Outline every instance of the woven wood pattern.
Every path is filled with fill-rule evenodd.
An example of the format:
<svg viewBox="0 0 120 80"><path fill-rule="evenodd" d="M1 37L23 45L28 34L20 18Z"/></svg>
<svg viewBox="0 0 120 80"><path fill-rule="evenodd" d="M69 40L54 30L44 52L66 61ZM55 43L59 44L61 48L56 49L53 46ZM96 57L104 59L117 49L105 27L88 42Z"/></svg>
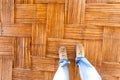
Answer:
<svg viewBox="0 0 120 80"><path fill-rule="evenodd" d="M58 50L59 46L63 45L67 47L68 57L70 59L71 63L69 67L70 75L70 80L80 80L78 69L75 64L75 43L82 43L85 48L85 55L88 59L96 68L99 72L104 80L120 80L120 0L0 0L0 80L52 80L56 70L57 70L59 58L58 57Z"/></svg>

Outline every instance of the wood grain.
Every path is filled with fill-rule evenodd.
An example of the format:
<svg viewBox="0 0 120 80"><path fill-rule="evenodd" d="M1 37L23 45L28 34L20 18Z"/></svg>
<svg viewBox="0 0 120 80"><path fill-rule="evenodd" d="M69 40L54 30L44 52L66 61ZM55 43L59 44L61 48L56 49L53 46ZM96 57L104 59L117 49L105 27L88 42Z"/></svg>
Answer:
<svg viewBox="0 0 120 80"><path fill-rule="evenodd" d="M12 25L4 25L2 28L2 36L12 36L25 37L31 37L32 35L32 25L28 24L16 24Z"/></svg>
<svg viewBox="0 0 120 80"><path fill-rule="evenodd" d="M53 58L58 58L58 50L60 46L66 46L67 47L68 55L69 59L74 59L75 58L75 54L74 51L75 45L76 43L80 43L82 41L76 40L63 39L59 39L49 38L47 44L48 42L47 47L47 56Z"/></svg>
<svg viewBox="0 0 120 80"><path fill-rule="evenodd" d="M111 3L115 4L116 2L116 4L120 3L120 1L118 0L86 0L87 3L108 3L113 4Z"/></svg>
<svg viewBox="0 0 120 80"><path fill-rule="evenodd" d="M99 73L100 71L102 59L103 48L102 47L102 40L86 40L82 43L84 43L85 51L86 54L85 55L87 59L91 62L91 64L95 66L95 67L98 71Z"/></svg>
<svg viewBox="0 0 120 80"><path fill-rule="evenodd" d="M45 4L26 4L28 5L22 4L17 4L15 8L16 12L15 13L15 22L18 23L46 23L47 13L47 5Z"/></svg>
<svg viewBox="0 0 120 80"><path fill-rule="evenodd" d="M52 80L55 73L59 65L58 66L59 59L58 50L60 46L66 46L67 50L67 55L70 62L69 68L70 80L80 80L78 68L75 63L75 56L76 58L75 49L75 44L80 43L84 45L85 51L85 56L94 66L100 74L103 80L120 80L120 23L120 0L0 0L0 80Z"/></svg>
<svg viewBox="0 0 120 80"><path fill-rule="evenodd" d="M2 57L0 55L0 79L2 79Z"/></svg>
<svg viewBox="0 0 120 80"><path fill-rule="evenodd" d="M106 74L109 75L117 77L115 78L120 77L119 73L120 75L120 64L118 63L109 62L105 62L103 63L102 64L102 71L105 71L101 73L104 74Z"/></svg>
<svg viewBox="0 0 120 80"><path fill-rule="evenodd" d="M65 0L35 0L35 3L65 3Z"/></svg>
<svg viewBox="0 0 120 80"><path fill-rule="evenodd" d="M44 78L46 79L44 80L49 80L53 79L55 72L45 72L45 76L48 76Z"/></svg>
<svg viewBox="0 0 120 80"><path fill-rule="evenodd" d="M32 29L32 55L37 56L39 56L44 57L46 53L46 31L47 33L46 29L46 25L42 24L33 24Z"/></svg>
<svg viewBox="0 0 120 80"><path fill-rule="evenodd" d="M48 13L47 17L48 15L47 20L47 28L48 30L47 33L48 31L47 35L48 37L55 38L63 38L64 34L64 4L49 4L48 7Z"/></svg>
<svg viewBox="0 0 120 80"><path fill-rule="evenodd" d="M108 61L112 62L110 61L115 62L119 62L119 52L120 48L119 50L120 44L119 40L120 42L119 36L120 38L119 32L120 34L120 29L119 28L115 28L111 27L112 28L105 27L104 34L104 55L103 59L104 61ZM108 55L110 56L107 56L107 58L104 56ZM107 47L111 46L112 47L108 48ZM115 53L115 54L114 55L114 53ZM113 57L114 56L116 57Z"/></svg>
<svg viewBox="0 0 120 80"><path fill-rule="evenodd" d="M19 79L26 80L26 79L33 80L44 80L44 72L37 71L33 71L28 69L21 70L23 69L14 68L16 69L13 69L13 77L14 75L13 80L21 80Z"/></svg>
<svg viewBox="0 0 120 80"><path fill-rule="evenodd" d="M14 24L14 0L10 1L12 0L1 0L1 4L2 2L1 7L1 22L5 24Z"/></svg>
<svg viewBox="0 0 120 80"><path fill-rule="evenodd" d="M103 35L102 36L103 32L103 27L102 26L88 25L82 25L68 24L70 25L65 25L65 38L70 39L94 39L92 40L98 39L98 40L102 39ZM73 30L74 28L74 32Z"/></svg>
<svg viewBox="0 0 120 80"><path fill-rule="evenodd" d="M17 68L15 67L20 68L26 68L24 69L32 67L31 66L31 38L27 38L23 37L25 38L16 38L15 43L15 48L14 61L14 67Z"/></svg>
<svg viewBox="0 0 120 80"><path fill-rule="evenodd" d="M33 4L34 2L34 0L15 0L15 4Z"/></svg>
<svg viewBox="0 0 120 80"><path fill-rule="evenodd" d="M46 44L45 40L46 42L46 31L47 33L46 29L46 25L42 24L36 24L34 25L33 23L32 28L32 44L36 44L45 45Z"/></svg>
<svg viewBox="0 0 120 80"><path fill-rule="evenodd" d="M120 7L119 9L120 5L118 4L87 4L86 7L86 11L85 22L90 24L105 25L109 25L107 26L112 25L116 25L114 26L120 25L119 23L120 19L119 21L120 17L119 19L120 16L119 15L120 13L119 11Z"/></svg>
<svg viewBox="0 0 120 80"><path fill-rule="evenodd" d="M0 21L0 37L2 34L2 23Z"/></svg>
<svg viewBox="0 0 120 80"><path fill-rule="evenodd" d="M0 56L10 56L14 55L14 38L12 37L0 37Z"/></svg>
<svg viewBox="0 0 120 80"><path fill-rule="evenodd" d="M2 0L0 0L0 26L1 24L1 19L2 7Z"/></svg>
<svg viewBox="0 0 120 80"><path fill-rule="evenodd" d="M56 70L55 67L56 69L55 64L56 63L55 59L47 58L49 59L45 58L45 60L43 57L43 59L39 57L32 57L32 64L33 62L32 68L35 70L48 71L55 71Z"/></svg>
<svg viewBox="0 0 120 80"><path fill-rule="evenodd" d="M85 14L85 0L66 0L66 14L65 12L66 16L66 21L65 19L66 23L67 24L83 24L84 22L84 20L85 16L84 18Z"/></svg>
<svg viewBox="0 0 120 80"><path fill-rule="evenodd" d="M33 3L37 4L41 4L42 2L42 4L49 3L65 3L65 0L15 0L15 3L18 4L35 4Z"/></svg>
<svg viewBox="0 0 120 80"><path fill-rule="evenodd" d="M1 69L2 73L1 71L2 75L1 73L2 77L1 75L1 80L12 80L12 57L10 56L4 56L0 57L1 59L2 57L2 65L1 63L2 71ZM7 76L7 77L6 78L6 76Z"/></svg>

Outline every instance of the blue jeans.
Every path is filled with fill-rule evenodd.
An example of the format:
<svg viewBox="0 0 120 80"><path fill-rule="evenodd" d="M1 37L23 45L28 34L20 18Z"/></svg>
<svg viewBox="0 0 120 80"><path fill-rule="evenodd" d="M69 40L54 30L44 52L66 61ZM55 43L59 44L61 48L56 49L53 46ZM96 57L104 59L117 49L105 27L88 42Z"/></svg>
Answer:
<svg viewBox="0 0 120 80"><path fill-rule="evenodd" d="M53 80L69 80L69 77L68 66L70 63L67 59L63 58L61 60L60 58L58 70L56 72L55 76L54 76Z"/></svg>
<svg viewBox="0 0 120 80"><path fill-rule="evenodd" d="M75 62L76 60L76 65L78 66L81 79L82 80L102 80L100 76L96 70L85 57L79 56L80 57L76 57ZM69 60L62 58L61 60L60 58L58 70L56 72L54 76L53 80L69 80L68 64L69 65L70 64Z"/></svg>

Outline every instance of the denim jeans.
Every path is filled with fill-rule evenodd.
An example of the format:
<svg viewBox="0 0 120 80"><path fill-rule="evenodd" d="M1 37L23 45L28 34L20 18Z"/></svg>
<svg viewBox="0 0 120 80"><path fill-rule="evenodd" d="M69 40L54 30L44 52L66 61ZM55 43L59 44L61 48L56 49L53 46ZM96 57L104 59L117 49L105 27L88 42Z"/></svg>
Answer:
<svg viewBox="0 0 120 80"><path fill-rule="evenodd" d="M67 59L63 58L61 60L60 58L58 70L56 72L55 76L54 76L53 80L69 80L69 77L68 66L70 63Z"/></svg>
<svg viewBox="0 0 120 80"><path fill-rule="evenodd" d="M95 66L92 66L90 62L84 57L80 56L78 56L77 58L76 56L75 62L76 60L76 65L77 65L79 69L79 73L81 78L81 80L102 80L100 76L94 67ZM69 65L70 64L69 60L62 58L61 60L60 58L58 70L56 72L54 76L53 80L69 80L68 64Z"/></svg>

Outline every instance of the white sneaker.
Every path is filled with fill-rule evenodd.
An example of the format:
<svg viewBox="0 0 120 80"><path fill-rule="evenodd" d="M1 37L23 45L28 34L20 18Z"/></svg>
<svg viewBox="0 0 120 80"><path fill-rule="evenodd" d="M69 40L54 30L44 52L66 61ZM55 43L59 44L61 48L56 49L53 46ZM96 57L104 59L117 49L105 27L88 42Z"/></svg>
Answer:
<svg viewBox="0 0 120 80"><path fill-rule="evenodd" d="M84 49L83 45L78 43L76 45L76 57L83 56L84 57L85 56Z"/></svg>
<svg viewBox="0 0 120 80"><path fill-rule="evenodd" d="M60 46L59 50L58 54L59 52L59 57L60 59L63 58L67 59L67 51L65 46Z"/></svg>

